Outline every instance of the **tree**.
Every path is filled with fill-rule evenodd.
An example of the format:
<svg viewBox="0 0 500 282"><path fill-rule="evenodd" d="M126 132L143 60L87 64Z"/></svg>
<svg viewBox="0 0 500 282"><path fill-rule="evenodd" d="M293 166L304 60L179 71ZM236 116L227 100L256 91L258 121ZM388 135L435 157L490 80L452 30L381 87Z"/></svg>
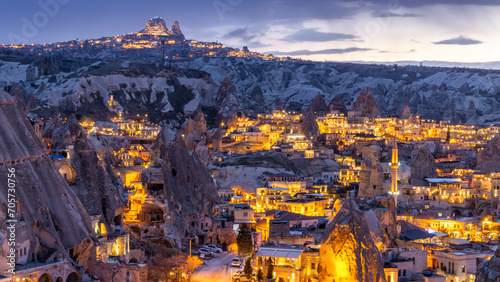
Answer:
<svg viewBox="0 0 500 282"><path fill-rule="evenodd" d="M252 235L250 230L247 224L242 224L240 227L236 240L240 256L246 256L251 254L253 249Z"/></svg>
<svg viewBox="0 0 500 282"><path fill-rule="evenodd" d="M197 267L203 264L203 261L200 260L198 256L188 256L186 260L188 272L188 279L190 280L193 274Z"/></svg>
<svg viewBox="0 0 500 282"><path fill-rule="evenodd" d="M268 259L267 268L268 266L267 271L267 273L266 278L268 279L272 279L273 277L274 268L273 263L271 257Z"/></svg>
<svg viewBox="0 0 500 282"><path fill-rule="evenodd" d="M230 228L225 228L217 229L218 238L223 247L225 246L227 248L222 248L225 250L227 250L228 245L229 246L236 242L236 236L234 232L232 227Z"/></svg>
<svg viewBox="0 0 500 282"><path fill-rule="evenodd" d="M263 273L262 269L259 269L257 273L257 281L263 281Z"/></svg>
<svg viewBox="0 0 500 282"><path fill-rule="evenodd" d="M252 276L252 272L253 272L251 264L251 260L252 259L248 258L245 263L244 270L245 275L249 280Z"/></svg>

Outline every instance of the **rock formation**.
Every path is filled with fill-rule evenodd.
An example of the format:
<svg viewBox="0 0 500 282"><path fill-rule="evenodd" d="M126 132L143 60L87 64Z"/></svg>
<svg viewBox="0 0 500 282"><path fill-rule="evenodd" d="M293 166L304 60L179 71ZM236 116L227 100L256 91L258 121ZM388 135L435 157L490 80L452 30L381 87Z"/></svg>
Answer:
<svg viewBox="0 0 500 282"><path fill-rule="evenodd" d="M380 113L379 108L371 91L368 87L365 87L361 92L360 94L352 106L350 110L353 111L358 111L360 112L362 116L367 116L371 118L378 116Z"/></svg>
<svg viewBox="0 0 500 282"><path fill-rule="evenodd" d="M146 25L146 28L138 32L146 35L155 36L168 36L173 38L171 39L183 40L184 36L180 29L178 20L173 23L171 31L169 31L164 20L160 17L156 17L149 20Z"/></svg>
<svg viewBox="0 0 500 282"><path fill-rule="evenodd" d="M15 169L15 198L17 202L16 213L17 222L16 238L17 244L27 244L27 254L23 259L19 258L18 263L23 264L35 258L39 259L54 251L58 255L69 259L68 252L69 248L89 250L83 246L93 245L91 237L93 233L87 213L75 194L68 186L51 159L40 140L27 120L25 114L18 109L14 99L4 91L0 89L0 154L0 181L7 184L9 172ZM6 256L10 247L7 246L7 240L0 240L0 272L5 272L6 266ZM73 258L80 264L86 265L84 258L88 258L88 251L77 253ZM0 238L8 238L6 221L2 220L0 224ZM7 204L7 185L1 185L0 202ZM7 218L6 209L0 209L0 217L3 219Z"/></svg>
<svg viewBox="0 0 500 282"><path fill-rule="evenodd" d="M305 115L301 128L301 133L307 137L308 138L313 137L317 137L319 134L319 127L316 121L316 117L314 113L313 113L311 109L309 109L303 114Z"/></svg>
<svg viewBox="0 0 500 282"><path fill-rule="evenodd" d="M106 170L103 163L99 159L96 152L87 138L86 132L79 124L74 116L70 116L64 124L59 118L54 118L44 131L43 137L51 143L51 149L55 152L61 152L68 148L72 148L67 156L70 159L55 159L56 166L61 167L68 166L66 168L71 175L67 180L71 188L77 196L85 208L88 214L95 216L100 215L100 223L104 224L110 233L113 231L115 224L121 225L121 214L123 211L124 203L120 198L119 191L117 187L113 184L114 176L111 171L111 166ZM104 155L103 160L109 162L109 156Z"/></svg>
<svg viewBox="0 0 500 282"><path fill-rule="evenodd" d="M499 171L500 169L500 134L496 134L494 138L489 141L485 148L478 157L478 168L488 172Z"/></svg>
<svg viewBox="0 0 500 282"><path fill-rule="evenodd" d="M280 98L278 97L277 97L274 102L274 110L283 111L284 109L284 108L283 104Z"/></svg>
<svg viewBox="0 0 500 282"><path fill-rule="evenodd" d="M430 178L437 177L437 173L436 171L437 167L435 159L430 151L429 147L427 145L423 145L418 151L415 157L410 164L411 169L411 173L410 184L415 185L426 185L425 178Z"/></svg>
<svg viewBox="0 0 500 282"><path fill-rule="evenodd" d="M250 98L259 104L263 104L265 103L264 96L262 90L259 85L256 85L252 90L250 93Z"/></svg>
<svg viewBox="0 0 500 282"><path fill-rule="evenodd" d="M218 110L218 115L220 120L226 120L232 116L239 108L239 103L238 99L236 95L236 91L229 77L227 75L221 84L218 91L216 95L216 103Z"/></svg>
<svg viewBox="0 0 500 282"><path fill-rule="evenodd" d="M308 110L310 110L317 115L324 115L329 112L329 108L326 104L326 103L321 94L322 93L318 93L315 97L311 103L308 108Z"/></svg>
<svg viewBox="0 0 500 282"><path fill-rule="evenodd" d="M320 252L320 264L318 272L320 281L328 282L339 281L353 281L378 282L385 281L383 263L381 255L370 233L370 229L363 213L359 209L353 199L349 197L335 216L328 224L324 234L320 241L322 245Z"/></svg>
<svg viewBox="0 0 500 282"><path fill-rule="evenodd" d="M165 235L167 240L180 247L181 239L197 236L200 241L202 236L207 240L213 230L212 223L212 210L217 199L217 193L215 185L208 171L196 154L187 150L184 140L178 133L172 140L170 135L159 134L151 150L153 155L158 156L155 163L160 164L163 177L163 190L161 196L165 201ZM143 185L147 187L148 178L146 169L143 173Z"/></svg>
<svg viewBox="0 0 500 282"><path fill-rule="evenodd" d="M342 113L347 116L347 112L348 112L347 108L344 102L340 96L341 95L336 95L331 101L328 107L330 111L339 111L339 113Z"/></svg>
<svg viewBox="0 0 500 282"><path fill-rule="evenodd" d="M12 88L11 89L9 94L14 97L14 99L17 103L18 107L23 111L26 112L26 104L20 89L18 84L14 84Z"/></svg>
<svg viewBox="0 0 500 282"><path fill-rule="evenodd" d="M411 112L409 107L410 106L406 105L405 106L401 112L401 117L404 118L409 118L411 116Z"/></svg>
<svg viewBox="0 0 500 282"><path fill-rule="evenodd" d="M489 260L483 262L478 270L476 277L476 282L495 282L500 280L500 248L497 248L493 257Z"/></svg>

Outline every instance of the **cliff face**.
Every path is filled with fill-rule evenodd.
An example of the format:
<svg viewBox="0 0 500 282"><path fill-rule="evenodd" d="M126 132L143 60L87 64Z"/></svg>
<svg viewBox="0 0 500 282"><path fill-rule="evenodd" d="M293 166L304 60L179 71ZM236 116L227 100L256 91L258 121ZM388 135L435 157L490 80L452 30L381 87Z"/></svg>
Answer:
<svg viewBox="0 0 500 282"><path fill-rule="evenodd" d="M172 139L164 134L159 134L157 139L152 148L155 156L158 156L157 161L160 164L163 175L163 192L160 197L164 199L166 208L165 233L168 240L175 244L180 245L180 238L195 236L207 238L211 235L212 229L212 210L216 202L217 196L216 188L210 175L207 170L198 157L196 153L188 150L182 137L179 134ZM148 179L143 179L144 184L147 186Z"/></svg>
<svg viewBox="0 0 500 282"><path fill-rule="evenodd" d="M0 89L0 182L8 183L8 169L15 169L15 176L16 186L15 197L17 204L16 240L18 245L22 244L27 246L27 255L23 262L30 261L32 257L40 257L49 252L49 248L56 249L58 253L67 257L67 249L72 248L79 249L83 245L91 244L90 235L92 231L87 213L82 205L56 168L25 116L19 109L10 95ZM7 266L5 259L9 248L6 240L2 239L0 251L0 272L4 271ZM0 202L5 206L8 201L7 185L0 185ZM0 238L7 238L7 224L3 219L0 223ZM7 210L2 208L0 212L0 218L6 218ZM74 257L78 263L87 264L78 257ZM82 257L89 255L81 253Z"/></svg>
<svg viewBox="0 0 500 282"><path fill-rule="evenodd" d="M352 199L348 199L332 220L327 226L324 234L321 240L322 246L320 252L320 260L319 273L320 281L330 282L335 281L363 281L367 282L376 281L385 281L385 278L382 259L377 247L370 234L370 228L363 214Z"/></svg>

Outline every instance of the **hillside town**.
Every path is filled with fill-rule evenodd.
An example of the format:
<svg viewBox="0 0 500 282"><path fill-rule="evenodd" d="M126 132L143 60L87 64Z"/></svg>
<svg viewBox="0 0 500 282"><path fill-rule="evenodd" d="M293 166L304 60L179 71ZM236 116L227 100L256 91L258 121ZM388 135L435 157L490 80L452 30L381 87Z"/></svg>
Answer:
<svg viewBox="0 0 500 282"><path fill-rule="evenodd" d="M144 276L147 269L144 250L134 248L139 242L162 241L209 262L217 257L207 246L223 252L239 252L241 259L251 261L252 270L266 272L272 262L273 272L267 277L281 281L314 281L323 277L357 277L379 275L389 281L474 281L481 273L481 264L493 258L499 241L500 223L497 205L500 195L499 126L482 127L423 119L411 113L408 107L403 107L400 115L387 116L380 113L370 90L366 87L349 110L338 98L328 105L319 93L304 113L285 111L278 99L271 112L249 115L237 110L228 119L221 118L217 128L208 128L203 111L194 111L178 131L149 122L147 114L132 116L120 112L110 121L100 121L87 117L70 117L32 118L31 125L47 149L54 165L70 187L77 187L82 170L82 152L91 148L97 162L110 176L124 204L108 203L108 196L101 196L102 213L92 212L93 200L91 195L77 194L90 216L92 228L98 239L93 256L98 263L125 266L129 274ZM179 201L178 184L191 185L209 198L197 198L201 206L186 209L192 214L180 215L173 205L190 205L190 195ZM236 240L243 228L251 233L251 250L243 254ZM19 266L29 268L28 245L19 248ZM57 258L49 251L39 263ZM79 143L81 138L88 140L86 147ZM199 175L198 169L207 170L206 175ZM228 266L221 261L218 270Z"/></svg>
<svg viewBox="0 0 500 282"><path fill-rule="evenodd" d="M262 282L364 281L373 282L491 282L500 280L500 128L498 71L389 65L319 62L276 56L226 46L221 43L185 39L176 20L169 30L161 17L149 18L143 30L115 36L44 44L0 44L0 178L1 185L0 232L0 282L24 281L59 282L172 282L201 281Z"/></svg>

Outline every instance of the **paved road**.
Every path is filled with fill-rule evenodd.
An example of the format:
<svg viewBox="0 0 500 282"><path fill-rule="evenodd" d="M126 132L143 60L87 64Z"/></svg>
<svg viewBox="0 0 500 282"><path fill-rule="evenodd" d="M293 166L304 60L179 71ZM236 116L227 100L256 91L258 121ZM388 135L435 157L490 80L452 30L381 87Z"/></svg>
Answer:
<svg viewBox="0 0 500 282"><path fill-rule="evenodd" d="M206 262L206 265L200 266L192 276L192 281L195 282L217 282L215 281L230 282L231 280L231 273L235 273L239 268L229 266L233 257L237 257L237 252L224 252L219 254L215 254L215 258L212 259ZM224 265L227 265L227 272L224 267Z"/></svg>

